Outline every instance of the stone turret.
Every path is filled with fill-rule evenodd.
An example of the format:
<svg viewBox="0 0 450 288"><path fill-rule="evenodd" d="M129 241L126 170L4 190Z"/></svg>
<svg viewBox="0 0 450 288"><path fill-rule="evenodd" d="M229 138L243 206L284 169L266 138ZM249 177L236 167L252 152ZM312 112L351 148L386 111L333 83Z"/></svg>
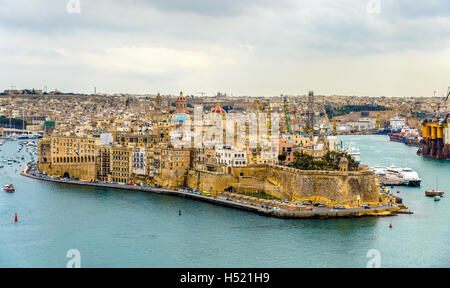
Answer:
<svg viewBox="0 0 450 288"><path fill-rule="evenodd" d="M345 172L349 171L348 170L349 163L347 158L344 156L340 159L339 166L340 171Z"/></svg>

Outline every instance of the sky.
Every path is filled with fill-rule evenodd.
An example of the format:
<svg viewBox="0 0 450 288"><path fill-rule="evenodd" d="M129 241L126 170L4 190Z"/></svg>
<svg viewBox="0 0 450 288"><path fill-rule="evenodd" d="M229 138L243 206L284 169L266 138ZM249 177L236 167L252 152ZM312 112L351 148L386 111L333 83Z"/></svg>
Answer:
<svg viewBox="0 0 450 288"><path fill-rule="evenodd" d="M436 90L438 96L445 93L450 82L450 1L444 0L225 0L0 0L0 90L15 88L57 89L64 92L92 93L95 86L99 93L177 94L181 90L187 95L215 95L218 91L235 96L256 96L301 95L312 89L317 95L338 95L416 97L431 97Z"/></svg>

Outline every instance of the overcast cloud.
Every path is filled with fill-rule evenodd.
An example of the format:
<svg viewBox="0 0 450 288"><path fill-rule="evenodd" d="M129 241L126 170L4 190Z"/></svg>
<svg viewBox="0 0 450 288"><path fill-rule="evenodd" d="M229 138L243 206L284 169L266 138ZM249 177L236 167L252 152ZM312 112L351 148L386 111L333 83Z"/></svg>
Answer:
<svg viewBox="0 0 450 288"><path fill-rule="evenodd" d="M68 92L92 92L95 85L100 92L155 93L159 92L175 94L182 89L187 94L226 92L235 95L271 96L282 94L303 94L310 89L322 94L384 96L432 96L435 90L442 94L450 84L450 3L445 0L380 0L382 13L368 13L367 6L368 0L317 0L313 1L275 0L229 0L225 1L205 0L81 0L81 13L67 13L67 0L0 0L0 89L9 89L13 84L18 88L35 88L42 89L43 85Z"/></svg>

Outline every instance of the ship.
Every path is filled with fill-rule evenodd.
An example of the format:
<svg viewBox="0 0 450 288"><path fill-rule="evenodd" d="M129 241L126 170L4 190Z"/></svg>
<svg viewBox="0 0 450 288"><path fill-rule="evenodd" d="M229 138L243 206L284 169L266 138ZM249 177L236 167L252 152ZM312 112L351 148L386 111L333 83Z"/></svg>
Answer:
<svg viewBox="0 0 450 288"><path fill-rule="evenodd" d="M389 133L390 141L398 142L402 143L406 143L407 137L405 132L402 132L398 133Z"/></svg>

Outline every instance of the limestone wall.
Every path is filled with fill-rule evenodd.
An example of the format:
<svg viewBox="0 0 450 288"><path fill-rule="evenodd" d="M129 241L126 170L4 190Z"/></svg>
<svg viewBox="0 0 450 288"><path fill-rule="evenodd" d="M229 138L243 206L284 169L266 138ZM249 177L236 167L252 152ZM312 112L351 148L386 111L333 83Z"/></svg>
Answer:
<svg viewBox="0 0 450 288"><path fill-rule="evenodd" d="M172 189L186 186L187 173L188 169L161 169L161 174L155 177L155 182L163 187L168 189Z"/></svg>
<svg viewBox="0 0 450 288"><path fill-rule="evenodd" d="M361 203L378 203L379 195L379 186L374 175L369 171L344 172L334 171L304 171L278 166L255 166L251 167L233 168L231 174L224 174L194 170L188 172L187 187L213 192L222 191L231 186L236 189L240 187L242 192L244 191L243 187L249 187L253 184L255 190L263 188L265 193L276 197L280 199L287 199L292 201L311 200L317 202L328 202L329 205L336 204L355 206Z"/></svg>
<svg viewBox="0 0 450 288"><path fill-rule="evenodd" d="M64 177L66 171L70 177L75 177L80 179L89 181L97 179L97 173L96 164L94 163L61 164L56 164L39 164L39 170L47 172L50 175L57 177Z"/></svg>
<svg viewBox="0 0 450 288"><path fill-rule="evenodd" d="M231 174L225 174L213 172L196 170L189 170L187 177L186 186L190 188L194 188L200 191L208 191L214 194L223 191L229 187L237 181Z"/></svg>

